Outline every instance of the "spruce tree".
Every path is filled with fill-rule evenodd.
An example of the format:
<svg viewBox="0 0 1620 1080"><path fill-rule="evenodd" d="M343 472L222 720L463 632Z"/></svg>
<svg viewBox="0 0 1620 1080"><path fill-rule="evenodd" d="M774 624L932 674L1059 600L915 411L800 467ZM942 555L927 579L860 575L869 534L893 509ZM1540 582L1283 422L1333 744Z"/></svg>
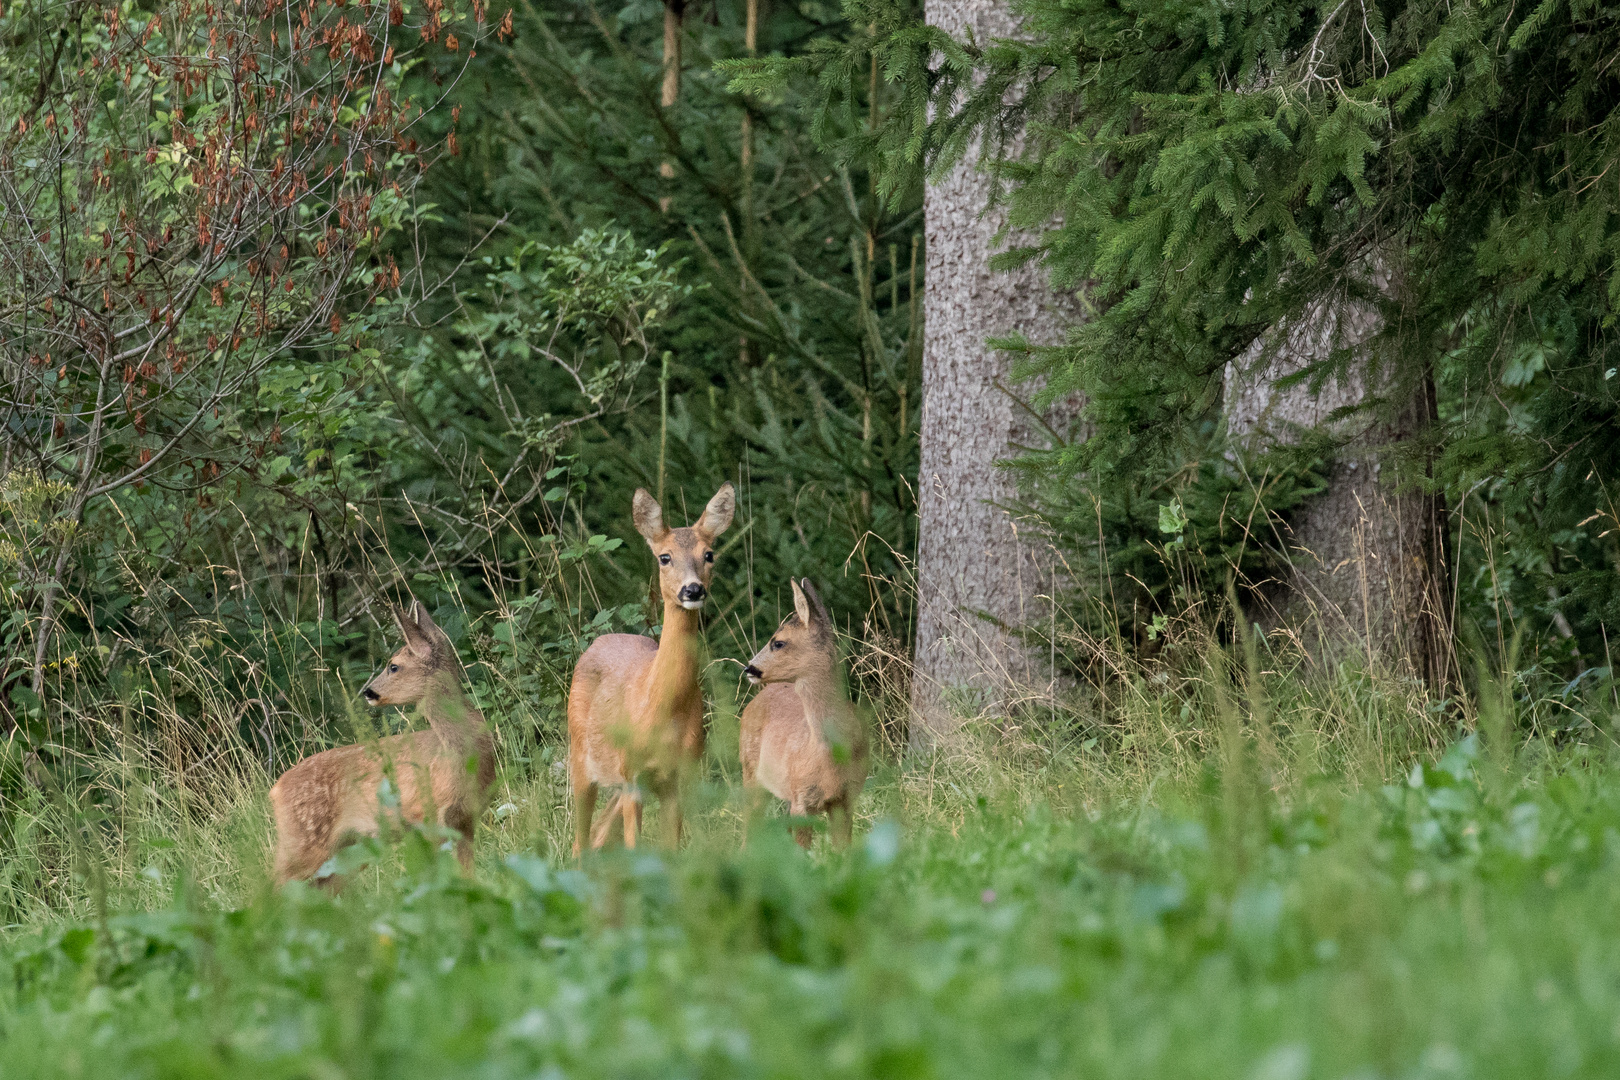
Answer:
<svg viewBox="0 0 1620 1080"><path fill-rule="evenodd" d="M1613 482L1620 460L1612 325L1620 299L1616 118L1620 15L1591 0L1515 5L1281 1L1201 6L1150 0L1028 0L1019 38L952 37L921 23L894 0L849 0L849 20L874 26L881 65L911 108L882 131L843 138L842 152L875 163L895 191L917 175L944 168L975 142L998 164L1011 225L1040 235L1018 258L1038 260L1059 287L1084 288L1097 312L1057 347L1026 350L1022 373L1046 375L1045 398L1083 390L1093 437L1029 464L1057 482L1100 490L1138 477L1145 492L1208 448L1199 438L1220 417L1230 363L1330 304L1365 305L1377 328L1357 343L1339 340L1294 361L1281 389L1363 385L1333 421L1357 420L1403 488L1451 494L1445 531L1465 572L1447 606L1459 605L1466 622L1505 642L1514 626L1546 634L1573 666L1605 656L1606 627L1620 617ZM829 48L798 66L819 74L824 117L850 109L851 51ZM1330 427L1308 445L1334 459L1345 437ZM1394 288L1372 286L1367 262L1377 260ZM1407 422L1433 382L1431 415ZM1007 152L1010 133L1028 132L1018 154ZM750 68L742 81L783 76ZM1515 540L1505 551L1493 538L1507 529Z"/></svg>

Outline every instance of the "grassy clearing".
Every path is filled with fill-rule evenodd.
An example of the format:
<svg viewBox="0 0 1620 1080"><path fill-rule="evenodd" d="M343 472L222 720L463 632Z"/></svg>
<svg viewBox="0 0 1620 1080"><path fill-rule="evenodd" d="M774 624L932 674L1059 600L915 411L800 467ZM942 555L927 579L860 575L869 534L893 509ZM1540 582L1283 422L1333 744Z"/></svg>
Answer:
<svg viewBox="0 0 1620 1080"><path fill-rule="evenodd" d="M1262 671L1249 695L1208 669L1185 676L1121 681L1107 711L1063 728L980 723L931 761L882 764L867 791L853 851L801 853L775 828L740 851L740 799L726 763L728 716L715 717L716 760L692 793L693 841L680 854L615 852L569 868L564 780L548 746L509 767L480 841L476 879L464 880L424 834L379 851L339 901L297 887L277 896L264 887L269 836L261 776L195 792L131 750L120 766L141 773L117 827L85 820L86 805L38 790L34 815L13 814L12 908L25 884L43 898L4 938L0 1075L216 1076L1198 1076L1247 1078L1614 1075L1620 1049L1620 761L1608 736L1613 708L1594 703L1577 731L1515 742L1505 734L1552 704L1501 699L1478 719L1482 734L1449 741L1438 710L1398 681Z"/></svg>

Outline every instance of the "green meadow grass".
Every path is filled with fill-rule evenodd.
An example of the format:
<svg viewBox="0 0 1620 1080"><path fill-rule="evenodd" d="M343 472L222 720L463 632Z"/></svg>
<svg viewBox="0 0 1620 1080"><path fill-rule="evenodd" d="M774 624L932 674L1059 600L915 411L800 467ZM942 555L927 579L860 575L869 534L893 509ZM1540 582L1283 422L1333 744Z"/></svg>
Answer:
<svg viewBox="0 0 1620 1080"><path fill-rule="evenodd" d="M480 838L476 876L464 879L426 833L375 849L339 899L297 886L275 895L264 882L269 839L261 781L244 780L191 807L152 780L146 817L129 810L119 829L53 826L51 795L12 820L14 846L32 820L34 853L12 846L12 910L25 890L44 898L0 940L0 1076L501 1077L1228 1077L1263 1080L1620 1075L1620 759L1599 727L1509 744L1505 724L1402 756L1391 725L1424 713L1380 712L1353 688L1314 695L1279 682L1267 706L1144 691L1109 736L1044 745L997 727L927 761L887 759L869 785L852 850L799 852L776 820L741 848L740 797L719 761L691 792L692 839L680 853L613 851L569 865L564 780L543 755L504 779ZM44 848L57 849L58 880L44 881Z"/></svg>

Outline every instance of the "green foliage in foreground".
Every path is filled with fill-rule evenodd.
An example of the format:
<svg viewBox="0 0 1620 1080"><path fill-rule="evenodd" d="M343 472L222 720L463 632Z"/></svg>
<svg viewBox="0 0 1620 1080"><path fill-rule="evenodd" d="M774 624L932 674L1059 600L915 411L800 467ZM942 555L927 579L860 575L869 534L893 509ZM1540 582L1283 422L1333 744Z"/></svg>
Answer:
<svg viewBox="0 0 1620 1080"><path fill-rule="evenodd" d="M1613 1075L1620 1064L1620 923L1620 772L1600 751L1545 749L1533 764L1482 755L1471 737L1397 784L1350 793L1339 781L1306 782L1280 798L1240 763L1215 771L1172 812L1140 804L1084 814L957 794L950 827L876 824L848 855L803 856L774 828L741 854L711 835L680 856L620 852L571 871L519 852L462 881L420 836L401 845L395 883L330 899L298 889L223 914L177 904L170 909L16 936L6 947L0 1021L6 1044L0 1075L507 1076L1178 1076L1267 1078Z"/></svg>

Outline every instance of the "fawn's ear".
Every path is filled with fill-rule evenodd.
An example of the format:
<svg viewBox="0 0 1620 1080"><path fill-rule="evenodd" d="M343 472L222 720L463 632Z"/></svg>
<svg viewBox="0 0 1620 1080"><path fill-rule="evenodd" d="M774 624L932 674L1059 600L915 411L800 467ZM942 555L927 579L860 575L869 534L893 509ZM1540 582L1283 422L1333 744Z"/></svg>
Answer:
<svg viewBox="0 0 1620 1080"><path fill-rule="evenodd" d="M832 620L818 592L808 578L802 578L798 584L802 587L797 591L808 599L812 612L816 620L822 627L831 629Z"/></svg>
<svg viewBox="0 0 1620 1080"><path fill-rule="evenodd" d="M812 610L808 599L798 580L790 579L796 615L799 621L800 625L808 629L812 627Z"/></svg>
<svg viewBox="0 0 1620 1080"><path fill-rule="evenodd" d="M415 655L424 659L431 655L432 644L427 634L417 622L412 613L401 607L394 607L394 613L405 642L406 647ZM413 600L412 609L421 610L419 603Z"/></svg>
<svg viewBox="0 0 1620 1080"><path fill-rule="evenodd" d="M655 543L666 535L669 530L664 524L661 506L646 489L637 488L633 498L633 522L638 532L650 543Z"/></svg>
<svg viewBox="0 0 1620 1080"><path fill-rule="evenodd" d="M725 531L732 522L735 508L735 491L731 482L725 482L709 501L695 528L711 541Z"/></svg>
<svg viewBox="0 0 1620 1080"><path fill-rule="evenodd" d="M431 641L436 640L448 641L448 637L441 628L437 627L430 615L427 608L418 600L413 599L411 617L425 638Z"/></svg>

